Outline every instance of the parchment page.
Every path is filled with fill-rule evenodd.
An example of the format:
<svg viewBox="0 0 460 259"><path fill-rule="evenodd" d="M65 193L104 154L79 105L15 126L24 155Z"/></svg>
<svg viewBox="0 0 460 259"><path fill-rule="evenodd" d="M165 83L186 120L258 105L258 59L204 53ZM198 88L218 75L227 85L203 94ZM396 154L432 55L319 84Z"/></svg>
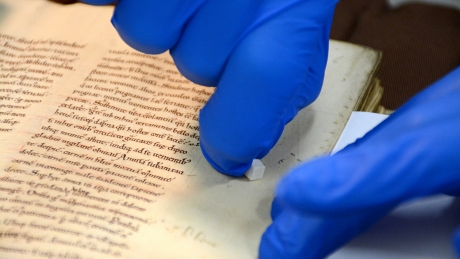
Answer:
<svg viewBox="0 0 460 259"><path fill-rule="evenodd" d="M263 180L251 182L244 178L233 178L217 173L207 163L199 150L198 113L215 89L195 85L179 75L168 53L152 56L136 52L123 43L109 23L112 7L93 7L80 4L62 6L44 1L29 1L5 0L0 3L3 18L0 22L0 146L0 258L257 258L257 249L261 234L270 222L269 213L275 183L288 169L300 162L330 151L355 105L360 99L376 69L379 57L375 51L332 41L330 58L324 88L320 98L290 123L277 146L263 161L267 168Z"/></svg>

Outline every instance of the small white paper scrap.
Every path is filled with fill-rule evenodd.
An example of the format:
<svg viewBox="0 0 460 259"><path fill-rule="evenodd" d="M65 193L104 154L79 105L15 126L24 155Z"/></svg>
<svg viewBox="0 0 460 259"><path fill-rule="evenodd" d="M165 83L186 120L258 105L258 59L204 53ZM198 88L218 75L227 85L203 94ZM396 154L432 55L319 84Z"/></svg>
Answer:
<svg viewBox="0 0 460 259"><path fill-rule="evenodd" d="M265 168L265 166L260 159L254 159L252 164L250 168L245 174L245 175L250 181L262 179L264 174Z"/></svg>
<svg viewBox="0 0 460 259"><path fill-rule="evenodd" d="M363 137L367 133L388 117L388 115L366 112L353 112L350 117L340 137L332 151L330 155L334 154L344 148L348 145L355 142L359 138Z"/></svg>

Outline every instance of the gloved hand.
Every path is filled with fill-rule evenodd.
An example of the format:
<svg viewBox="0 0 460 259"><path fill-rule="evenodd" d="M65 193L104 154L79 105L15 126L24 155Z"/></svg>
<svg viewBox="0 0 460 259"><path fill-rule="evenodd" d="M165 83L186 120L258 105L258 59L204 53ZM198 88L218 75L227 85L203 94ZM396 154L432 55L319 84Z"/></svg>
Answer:
<svg viewBox="0 0 460 259"><path fill-rule="evenodd" d="M183 75L192 81L202 85L217 86L216 91L202 110L199 119L201 148L208 161L219 171L230 175L241 176L250 166L253 159L265 156L278 140L286 123L294 117L298 111L315 100L321 89L327 59L329 32L335 7L337 0L183 0L152 1L142 0L119 0L116 4L112 22L124 41L137 50L151 54L161 53L169 49L177 67ZM109 0L83 0L91 4L105 4L113 2Z"/></svg>
<svg viewBox="0 0 460 259"><path fill-rule="evenodd" d="M323 258L359 234L381 218L402 202L421 197L442 193L460 196L460 66L447 76L413 98L373 130L358 141L332 156L317 159L293 169L279 184L272 210L273 223L263 235L259 251L261 259L278 258ZM460 230L454 240L460 255Z"/></svg>

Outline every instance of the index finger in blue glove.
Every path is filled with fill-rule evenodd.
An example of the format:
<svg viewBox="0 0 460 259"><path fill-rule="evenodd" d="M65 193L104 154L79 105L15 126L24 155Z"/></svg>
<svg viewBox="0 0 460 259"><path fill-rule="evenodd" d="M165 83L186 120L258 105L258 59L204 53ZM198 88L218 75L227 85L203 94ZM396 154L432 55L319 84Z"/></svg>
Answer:
<svg viewBox="0 0 460 259"><path fill-rule="evenodd" d="M202 4L205 0L186 0L149 1L141 0L119 0L115 8L114 14L112 18L112 22L122 39L130 46L142 52L150 54L158 54L166 51L176 44L181 34L184 25Z"/></svg>
<svg viewBox="0 0 460 259"><path fill-rule="evenodd" d="M327 6L323 1L303 1L286 9L267 20L248 34L233 51L230 56L215 92L201 112L200 117L200 137L202 150L208 161L219 171L231 175L240 176L250 167L252 159L264 157L277 141L285 124L291 120L299 110L310 103L318 96L322 83L327 56L329 29L335 4L332 0ZM311 10L318 10L310 17Z"/></svg>
<svg viewBox="0 0 460 259"><path fill-rule="evenodd" d="M460 113L460 67L445 78L439 81L424 93L409 102L375 129L354 144L333 156L319 159L294 169L280 184L277 191L279 198L285 205L310 213L323 215L343 215L360 212L411 199L439 193L457 193L460 188Z"/></svg>

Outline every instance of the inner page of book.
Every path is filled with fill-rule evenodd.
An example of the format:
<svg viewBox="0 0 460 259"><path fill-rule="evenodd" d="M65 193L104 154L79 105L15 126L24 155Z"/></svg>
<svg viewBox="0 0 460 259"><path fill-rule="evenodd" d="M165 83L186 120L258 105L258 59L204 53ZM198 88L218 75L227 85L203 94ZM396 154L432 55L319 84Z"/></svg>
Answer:
<svg viewBox="0 0 460 259"><path fill-rule="evenodd" d="M331 42L330 55L324 86L321 95L315 103L305 109L290 123L274 149L262 160L266 167L264 179L256 181L226 176L215 171L204 159L199 148L198 113L215 89L193 84L180 75L168 53L153 56L137 52L122 42L110 24L112 6L96 7L78 4L64 6L45 1L2 0L0 6L0 258L59 258L63 259L122 258L256 258L261 235L270 222L270 208L276 181L293 166L331 150L356 104L360 102L376 70L380 56L375 51L338 42Z"/></svg>

